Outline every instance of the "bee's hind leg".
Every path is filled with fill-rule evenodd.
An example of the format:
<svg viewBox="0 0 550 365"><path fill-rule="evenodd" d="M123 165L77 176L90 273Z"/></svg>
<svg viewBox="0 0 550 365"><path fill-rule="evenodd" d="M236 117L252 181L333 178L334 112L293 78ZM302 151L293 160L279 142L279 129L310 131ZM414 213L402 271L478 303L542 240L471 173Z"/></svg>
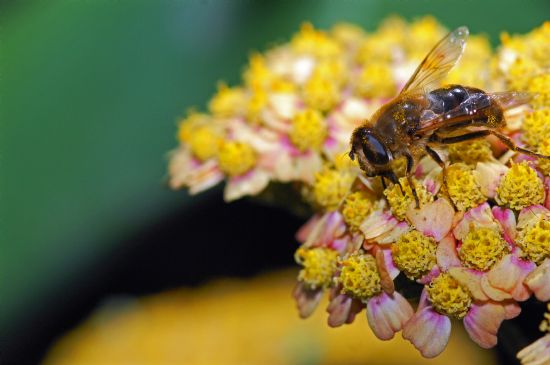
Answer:
<svg viewBox="0 0 550 365"><path fill-rule="evenodd" d="M411 189L414 199L415 199L416 209L419 209L420 205L419 200L415 186L411 176L413 172L414 165L414 161L413 157L409 154L405 154L405 156L407 160L406 171L406 175L407 181ZM403 194L403 189L402 192Z"/></svg>
<svg viewBox="0 0 550 365"><path fill-rule="evenodd" d="M444 184L446 192L447 195L451 204L456 211L457 209L449 193L449 191L447 183L447 174L446 165L437 152L428 146L425 146L425 149L428 154L442 169L443 184Z"/></svg>

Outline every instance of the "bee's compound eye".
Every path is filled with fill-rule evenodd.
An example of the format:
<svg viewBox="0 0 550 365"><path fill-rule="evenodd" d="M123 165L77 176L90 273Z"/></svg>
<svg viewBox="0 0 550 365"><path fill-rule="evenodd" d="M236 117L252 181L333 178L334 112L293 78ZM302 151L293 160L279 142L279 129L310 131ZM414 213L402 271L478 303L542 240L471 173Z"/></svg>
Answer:
<svg viewBox="0 0 550 365"><path fill-rule="evenodd" d="M363 150L366 158L372 163L378 165L384 165L389 163L389 156L387 151L381 141L371 134L367 134L364 139Z"/></svg>

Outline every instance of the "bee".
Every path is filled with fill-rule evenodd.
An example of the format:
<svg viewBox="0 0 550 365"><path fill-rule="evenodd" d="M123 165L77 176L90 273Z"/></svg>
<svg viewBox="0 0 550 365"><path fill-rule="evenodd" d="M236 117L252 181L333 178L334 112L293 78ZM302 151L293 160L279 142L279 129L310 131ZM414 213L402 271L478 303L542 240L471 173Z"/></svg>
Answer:
<svg viewBox="0 0 550 365"><path fill-rule="evenodd" d="M391 161L402 157L406 158L406 176L418 209L419 200L411 178L420 157L427 154L443 169L443 185L447 185L445 163L433 147L452 144L492 135L498 138L511 150L539 158L550 158L518 146L507 136L497 130L505 125L504 111L528 103L531 98L529 93L511 91L488 93L477 88L459 85L437 86L459 60L465 48L469 32L467 27L463 26L451 32L436 44L424 59L396 98L384 105L368 120L362 125L356 128L351 136L349 157L353 160L357 158L360 167L367 177L381 176L383 187L386 179L402 188L396 175L391 168Z"/></svg>

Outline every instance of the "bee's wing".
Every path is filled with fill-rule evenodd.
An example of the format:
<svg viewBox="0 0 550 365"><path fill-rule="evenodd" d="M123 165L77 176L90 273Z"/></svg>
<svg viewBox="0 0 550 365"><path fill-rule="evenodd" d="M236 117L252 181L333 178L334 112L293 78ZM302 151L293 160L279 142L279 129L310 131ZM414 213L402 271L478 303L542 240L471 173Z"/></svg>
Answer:
<svg viewBox="0 0 550 365"><path fill-rule="evenodd" d="M426 113L420 122L420 128L415 132L420 134L442 128L457 128L462 125L467 126L468 122L476 119L486 117L487 110L495 107L494 102L504 111L515 108L528 103L532 99L532 94L524 92L506 91L505 92L487 93L475 93L456 107L447 112L438 115ZM498 122L496 125L486 125L486 127L494 128L498 126Z"/></svg>
<svg viewBox="0 0 550 365"><path fill-rule="evenodd" d="M438 42L420 64L401 92L402 93L413 90L420 90L424 92L429 91L437 86L459 60L464 50L469 32L467 27L462 26L449 33L448 35Z"/></svg>

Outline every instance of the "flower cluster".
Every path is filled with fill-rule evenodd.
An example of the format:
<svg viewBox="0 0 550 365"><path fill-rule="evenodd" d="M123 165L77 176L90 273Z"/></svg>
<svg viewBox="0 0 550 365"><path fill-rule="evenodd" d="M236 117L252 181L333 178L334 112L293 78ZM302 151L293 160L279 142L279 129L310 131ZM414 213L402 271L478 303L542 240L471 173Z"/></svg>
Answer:
<svg viewBox="0 0 550 365"><path fill-rule="evenodd" d="M170 181L172 188L187 187L194 194L226 179L225 200L261 193L271 181L292 182L316 212L296 235L301 244L294 257L301 268L294 294L301 318L309 316L328 292L328 324L334 327L351 323L364 308L369 325L378 339L389 340L399 331L426 357L435 357L444 350L450 335L452 318L462 322L471 339L486 349L496 345L499 324L520 314L519 303L534 295L541 301L550 301L550 162L510 151L499 141L490 138L459 143L439 152L446 158L446 185L441 167L427 156L421 159L411 180L404 178L404 161L394 160L392 168L400 178L399 184L383 185L380 179L365 177L358 166L346 156L352 131L402 88L424 55L446 34L443 27L428 16L410 24L398 18L388 19L371 35L352 25L339 23L326 33L306 23L290 41L262 54L253 54L244 72L242 86L228 87L222 83L209 104L209 113L191 112L181 123L178 137L181 143L170 158ZM507 125L502 131L521 147L550 155L550 74L548 70L550 22L525 35L503 35L501 47L494 54L484 36L471 36L461 63L448 75L447 83L458 83L490 91L517 90L534 93L529 107L516 108L506 113ZM416 300L408 294L418 288ZM412 184L420 204L416 207Z"/></svg>

